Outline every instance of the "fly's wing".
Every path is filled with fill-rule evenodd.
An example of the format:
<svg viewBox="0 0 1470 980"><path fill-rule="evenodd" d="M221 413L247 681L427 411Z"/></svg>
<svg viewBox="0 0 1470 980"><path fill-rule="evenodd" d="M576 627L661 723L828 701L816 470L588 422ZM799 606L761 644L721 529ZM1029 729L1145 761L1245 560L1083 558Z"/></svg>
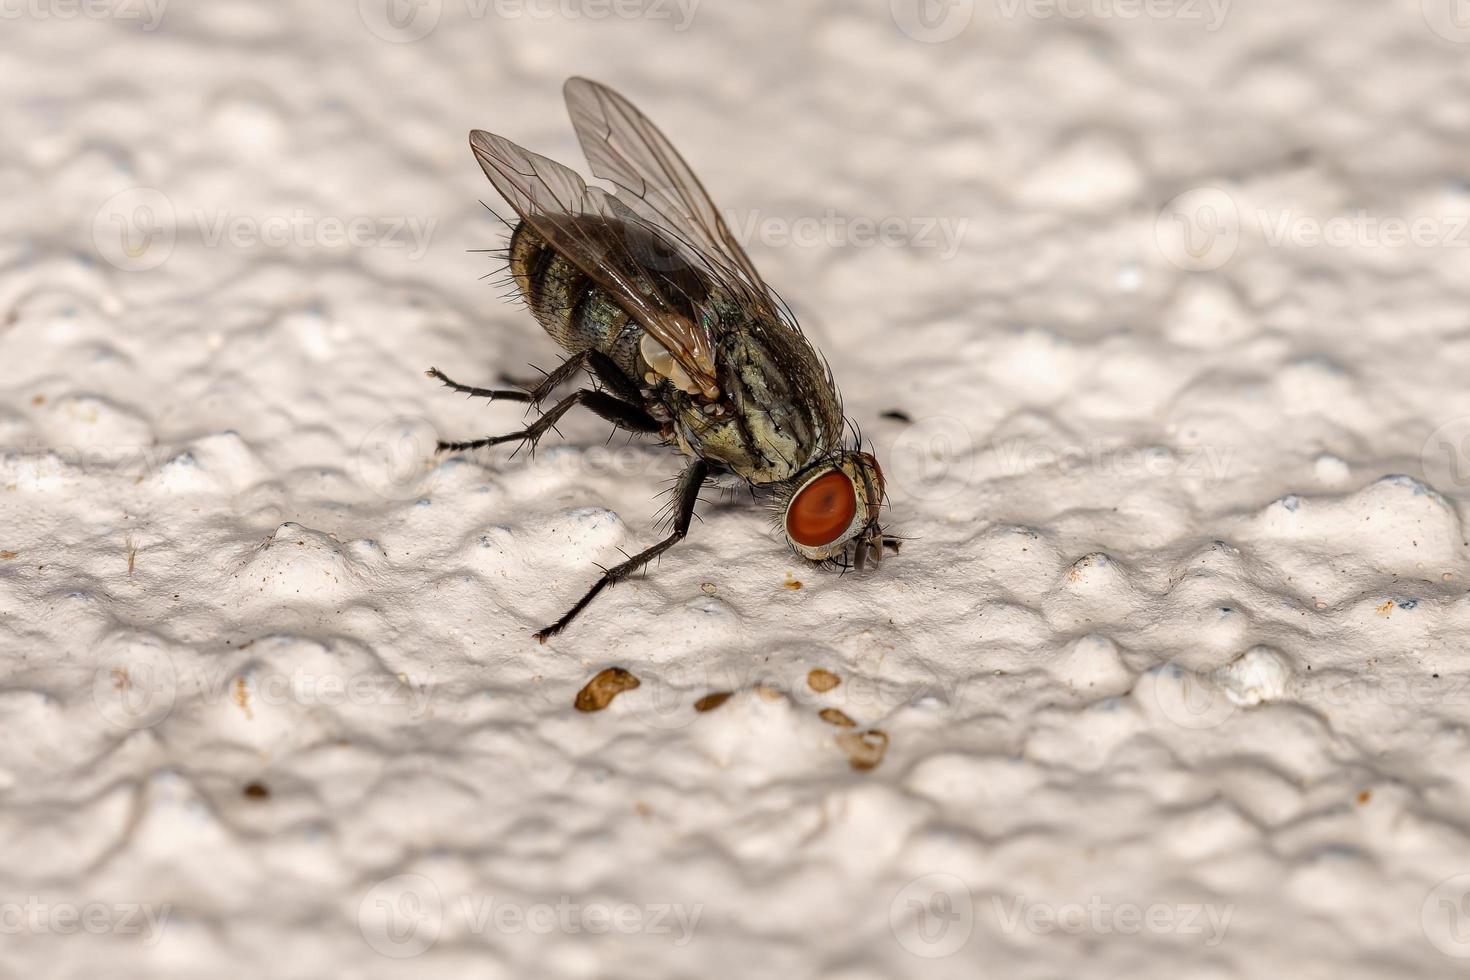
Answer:
<svg viewBox="0 0 1470 980"><path fill-rule="evenodd" d="M565 84L565 95L571 119L593 174L621 188L618 200L650 224L670 234L694 250L721 285L745 302L780 318L779 302L767 287L693 171L658 128L625 98L602 84L575 76Z"/></svg>
<svg viewBox="0 0 1470 980"><path fill-rule="evenodd" d="M656 341L663 345L709 398L718 394L711 339L706 329L678 311L682 308L697 312L698 298L665 296L649 286L648 264L673 262L695 268L700 260L613 196L599 188L589 188L576 172L546 157L530 152L499 136L478 130L470 133L470 146L487 177L520 217L553 248L611 294Z"/></svg>

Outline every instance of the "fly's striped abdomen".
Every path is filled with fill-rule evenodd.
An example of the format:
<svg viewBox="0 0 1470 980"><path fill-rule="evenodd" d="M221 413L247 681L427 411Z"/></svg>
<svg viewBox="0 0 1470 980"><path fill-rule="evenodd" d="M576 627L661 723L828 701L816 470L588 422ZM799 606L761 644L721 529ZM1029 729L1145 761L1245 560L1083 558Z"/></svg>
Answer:
<svg viewBox="0 0 1470 980"><path fill-rule="evenodd" d="M607 355L631 377L637 378L637 346L641 328L609 295L574 264L560 255L522 221L512 233L509 254L510 270L520 292L538 321L558 345L574 355L588 349L596 349Z"/></svg>

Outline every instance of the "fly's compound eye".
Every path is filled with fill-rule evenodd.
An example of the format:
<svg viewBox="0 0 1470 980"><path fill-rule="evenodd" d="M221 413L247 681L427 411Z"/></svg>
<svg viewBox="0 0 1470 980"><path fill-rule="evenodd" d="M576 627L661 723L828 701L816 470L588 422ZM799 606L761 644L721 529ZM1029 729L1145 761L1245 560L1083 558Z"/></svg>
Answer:
<svg viewBox="0 0 1470 980"><path fill-rule="evenodd" d="M857 496L853 484L847 475L838 470L833 470L811 481L794 496L787 509L785 519L786 532L795 543L812 549L829 545L844 537L850 529L857 511Z"/></svg>

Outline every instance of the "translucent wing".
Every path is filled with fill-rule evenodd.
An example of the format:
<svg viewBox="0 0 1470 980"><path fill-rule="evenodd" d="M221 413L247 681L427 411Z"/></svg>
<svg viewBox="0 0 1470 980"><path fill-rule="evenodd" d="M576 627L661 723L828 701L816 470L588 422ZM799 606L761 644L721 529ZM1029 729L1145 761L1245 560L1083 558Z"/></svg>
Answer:
<svg viewBox="0 0 1470 980"><path fill-rule="evenodd" d="M532 153L499 136L478 130L470 133L470 146L487 177L520 217L553 248L612 294L652 337L662 344L709 398L718 394L709 330L696 323L701 296L668 296L652 285L649 268L693 267L699 260L648 221L600 188L589 188L576 172L546 157ZM662 278L666 288L677 277L667 276Z"/></svg>
<svg viewBox="0 0 1470 980"><path fill-rule="evenodd" d="M776 317L779 305L693 171L658 128L625 98L604 85L576 76L565 84L565 96L572 122L594 175L609 181L627 193L618 195L618 199L646 221L694 248L726 285L739 293L746 303L756 303Z"/></svg>

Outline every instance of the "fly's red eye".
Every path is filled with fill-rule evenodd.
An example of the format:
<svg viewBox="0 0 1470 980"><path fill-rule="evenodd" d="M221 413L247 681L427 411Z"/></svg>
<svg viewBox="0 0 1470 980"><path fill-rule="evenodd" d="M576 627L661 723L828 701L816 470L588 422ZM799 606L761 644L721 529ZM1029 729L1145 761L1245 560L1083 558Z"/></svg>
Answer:
<svg viewBox="0 0 1470 980"><path fill-rule="evenodd" d="M816 479L803 488L792 501L786 513L786 531L795 542L805 547L821 547L836 541L849 528L856 513L856 495L852 482L843 472L834 470Z"/></svg>

